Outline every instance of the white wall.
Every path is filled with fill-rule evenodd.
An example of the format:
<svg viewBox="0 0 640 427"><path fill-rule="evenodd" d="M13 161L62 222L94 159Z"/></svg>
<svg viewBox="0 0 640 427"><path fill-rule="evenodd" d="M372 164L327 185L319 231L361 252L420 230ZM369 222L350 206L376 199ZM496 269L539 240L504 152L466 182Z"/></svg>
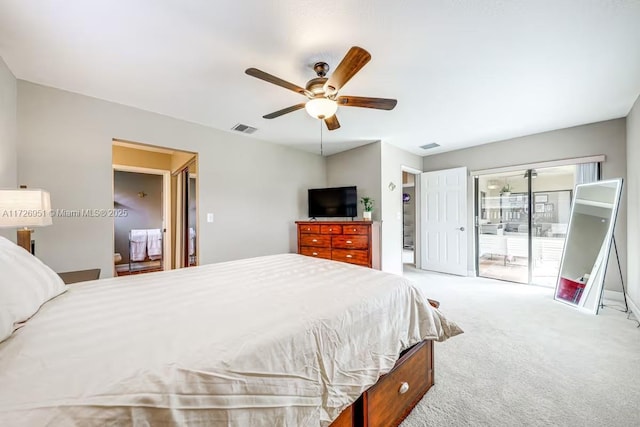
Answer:
<svg viewBox="0 0 640 427"><path fill-rule="evenodd" d="M15 78L1 57L0 58L0 188L17 188L17 140L16 133L17 121L16 117L17 103L17 83ZM0 229L0 235L15 241L16 235L15 230L9 229Z"/></svg>
<svg viewBox="0 0 640 427"><path fill-rule="evenodd" d="M200 241L200 260L201 264L261 255L296 251L295 221L307 215L307 188L324 186L326 182L325 161L320 156L105 101L18 80L18 167L20 183L50 190L53 208L68 209L94 208L99 209L113 209L112 142L114 138L180 149L199 153ZM109 277L113 268L113 218L55 218L52 226L43 228L36 233L38 257L58 271L98 267L102 269L102 277ZM215 213L215 223L206 223L207 212Z"/></svg>
<svg viewBox="0 0 640 427"><path fill-rule="evenodd" d="M382 270L402 275L402 238L403 234L402 223L402 166L408 166L421 171L422 165L422 158L383 142L376 142L327 157L327 181L329 187L354 185L358 186L358 197L369 196L375 200L372 218L377 221L382 221L381 244ZM390 181L397 186L392 192L389 188ZM362 206L359 206L358 215L362 216Z"/></svg>
<svg viewBox="0 0 640 427"><path fill-rule="evenodd" d="M329 156L326 158L327 180L327 187L357 186L358 199L365 196L371 197L374 201L374 209L372 215L372 219L377 221L381 220L381 193L380 189L381 183L381 142L375 142L363 146ZM362 205L358 202L358 215L361 220L362 217Z"/></svg>
<svg viewBox="0 0 640 427"><path fill-rule="evenodd" d="M405 151L387 143L382 143L382 166L381 181L382 209L382 270L398 274L403 274L402 254L403 238L403 223L402 219L403 211L402 192L402 165L422 171L422 157ZM396 185L394 191L389 188L390 182Z"/></svg>
<svg viewBox="0 0 640 427"><path fill-rule="evenodd" d="M627 179L626 183L628 199L628 218L631 219L628 224L627 254L629 259L634 261L628 263L627 276L627 293L635 314L637 318L640 318L640 264L638 261L640 257L640 209L640 96L635 103L627 118Z"/></svg>
<svg viewBox="0 0 640 427"><path fill-rule="evenodd" d="M603 178L627 177L626 129L626 120L622 118L522 137L444 153L423 158L424 172L466 166L471 170L477 170L587 156L604 154L607 158L602 167ZM626 243L627 239L626 196L624 190L619 211L615 234L621 257L622 269L626 272ZM609 264L606 288L616 290L621 290L617 265ZM473 231L473 190L472 179L470 176L468 197L469 215L468 229ZM474 270L473 238L469 238L469 271ZM615 257L610 257L613 263Z"/></svg>

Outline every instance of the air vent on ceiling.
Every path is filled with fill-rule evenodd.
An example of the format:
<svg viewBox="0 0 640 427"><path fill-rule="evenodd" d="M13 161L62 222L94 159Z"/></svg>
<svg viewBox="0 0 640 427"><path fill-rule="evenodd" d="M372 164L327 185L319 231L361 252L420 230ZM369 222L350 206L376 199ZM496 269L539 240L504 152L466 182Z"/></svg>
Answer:
<svg viewBox="0 0 640 427"><path fill-rule="evenodd" d="M239 123L232 127L232 131L233 130L247 134L252 134L257 131L257 128L243 124Z"/></svg>
<svg viewBox="0 0 640 427"><path fill-rule="evenodd" d="M440 145L436 143L431 143L420 146L420 148L426 150L434 148L439 147Z"/></svg>

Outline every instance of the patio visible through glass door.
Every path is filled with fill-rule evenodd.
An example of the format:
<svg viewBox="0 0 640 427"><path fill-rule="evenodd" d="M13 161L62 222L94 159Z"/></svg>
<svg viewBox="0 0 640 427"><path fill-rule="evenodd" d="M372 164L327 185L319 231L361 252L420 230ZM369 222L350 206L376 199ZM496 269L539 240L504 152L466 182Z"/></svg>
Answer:
<svg viewBox="0 0 640 427"><path fill-rule="evenodd" d="M556 283L566 237L570 215L573 192L576 182L576 165L566 166L532 170L532 195L533 199L532 234L532 274L531 283L546 286L554 287Z"/></svg>
<svg viewBox="0 0 640 427"><path fill-rule="evenodd" d="M597 176L588 176L597 172L596 164L584 164L524 170L498 174L478 176L477 181L477 263L479 276L522 283L526 283L554 287L556 282L563 252L570 215L573 189L580 178L580 182L597 180Z"/></svg>
<svg viewBox="0 0 640 427"><path fill-rule="evenodd" d="M477 222L478 260L479 276L529 284L529 181L526 176L527 170L481 176L478 179L478 201L479 205Z"/></svg>

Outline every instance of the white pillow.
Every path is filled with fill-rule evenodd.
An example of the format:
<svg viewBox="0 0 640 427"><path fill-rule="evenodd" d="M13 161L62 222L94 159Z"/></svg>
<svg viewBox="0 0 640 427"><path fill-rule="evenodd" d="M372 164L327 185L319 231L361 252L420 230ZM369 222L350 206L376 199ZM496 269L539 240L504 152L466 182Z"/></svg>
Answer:
<svg viewBox="0 0 640 427"><path fill-rule="evenodd" d="M0 342L9 337L25 321L35 314L44 303L67 290L67 287L59 276L52 270L38 259L23 248L0 236Z"/></svg>

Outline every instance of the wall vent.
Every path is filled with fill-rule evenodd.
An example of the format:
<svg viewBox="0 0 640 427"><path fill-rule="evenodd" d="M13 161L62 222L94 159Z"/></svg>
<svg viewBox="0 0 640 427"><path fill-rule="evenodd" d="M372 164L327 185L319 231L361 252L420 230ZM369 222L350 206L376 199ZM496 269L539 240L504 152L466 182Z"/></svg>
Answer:
<svg viewBox="0 0 640 427"><path fill-rule="evenodd" d="M436 143L431 143L420 146L420 148L426 150L434 148L439 147L440 145Z"/></svg>
<svg viewBox="0 0 640 427"><path fill-rule="evenodd" d="M243 124L239 123L232 127L232 131L233 130L247 134L252 134L256 132L257 128Z"/></svg>

